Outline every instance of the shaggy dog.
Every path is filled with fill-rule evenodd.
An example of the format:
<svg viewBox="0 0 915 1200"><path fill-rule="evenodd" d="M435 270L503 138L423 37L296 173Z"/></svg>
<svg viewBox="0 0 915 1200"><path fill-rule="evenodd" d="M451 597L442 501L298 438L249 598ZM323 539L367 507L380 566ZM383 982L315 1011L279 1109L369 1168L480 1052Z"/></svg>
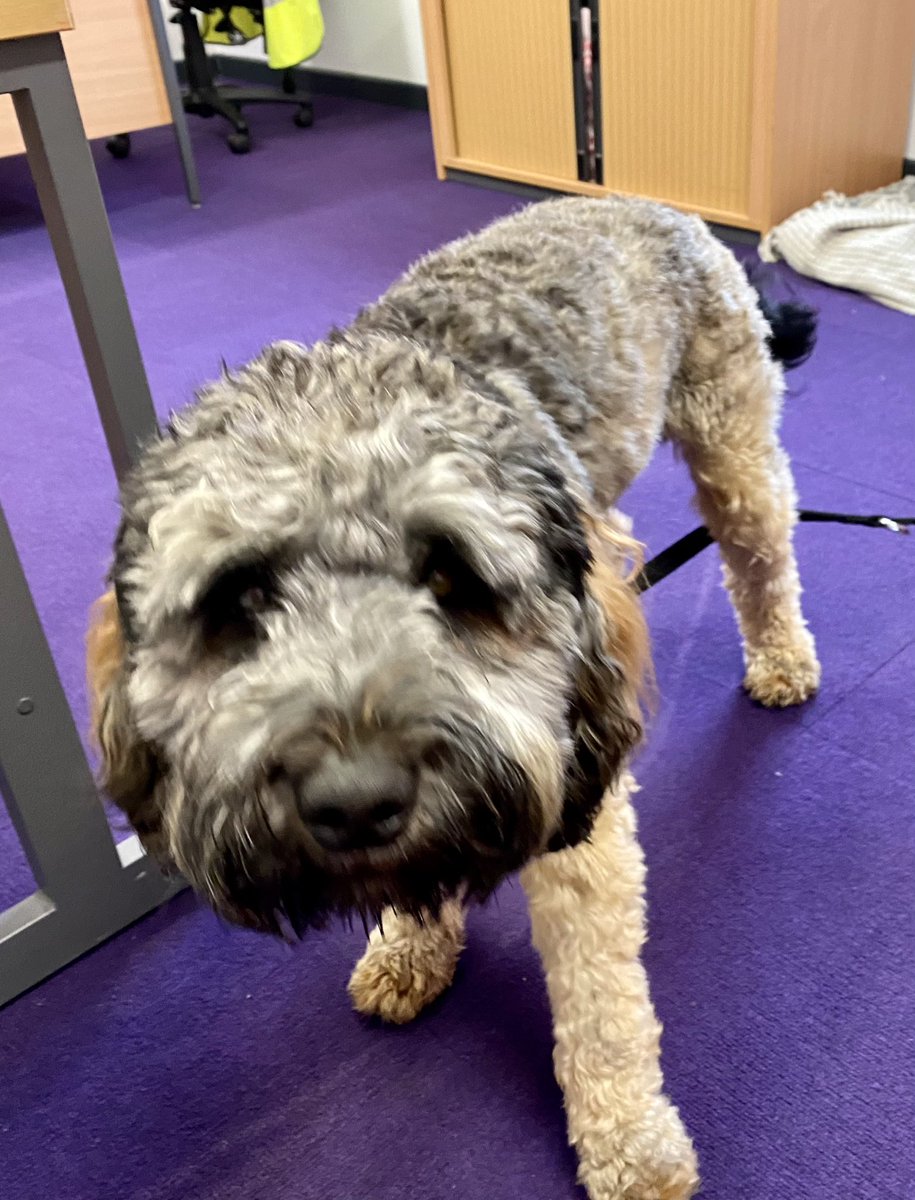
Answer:
<svg viewBox="0 0 915 1200"><path fill-rule="evenodd" d="M583 1182L593 1200L683 1200L698 1187L694 1153L676 1110L662 1093L658 1026L639 955L644 936L643 864L635 833L627 757L641 736L640 689L648 663L645 629L627 571L633 549L606 514L664 438L673 441L692 473L702 516L719 544L743 642L746 690L763 705L795 705L816 690L820 670L803 617L792 540L796 504L789 465L776 434L783 384L776 339L739 264L697 219L642 201L566 199L535 205L424 258L345 330L310 348L284 342L202 391L196 405L175 416L126 482L110 592L101 602L90 638L90 674L105 786L158 860L175 867L224 916L247 927L295 935L351 910L382 916L349 986L357 1010L407 1022L449 985L463 941L462 905L486 897L506 874L520 868L554 1013L556 1066Z"/></svg>

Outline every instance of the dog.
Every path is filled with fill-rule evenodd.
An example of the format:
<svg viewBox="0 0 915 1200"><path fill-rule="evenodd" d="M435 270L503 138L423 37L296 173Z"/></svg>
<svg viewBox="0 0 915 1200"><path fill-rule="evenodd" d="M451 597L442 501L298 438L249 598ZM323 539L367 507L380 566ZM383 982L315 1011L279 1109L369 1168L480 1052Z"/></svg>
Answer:
<svg viewBox="0 0 915 1200"><path fill-rule="evenodd" d="M644 936L644 864L636 838L628 761L641 736L649 641L630 574L636 547L608 513L663 439L672 441L691 471L702 517L719 545L742 639L747 692L764 706L797 705L817 690L821 669L802 612L792 536L797 504L788 459L777 438L785 359L809 350L811 324L768 323L742 267L700 220L644 200L566 198L533 205L422 259L349 326L310 348L283 341L203 390L194 405L174 416L125 482L110 583L90 627L88 665L103 785L161 864L175 868L229 921L291 937L353 910L379 919L348 986L356 1010L399 1023L412 1019L450 984L464 940L463 909L520 869L552 1004L556 1068L583 1183L592 1200L686 1200L698 1186L696 1155L676 1109L663 1094L658 1026L639 954Z"/></svg>

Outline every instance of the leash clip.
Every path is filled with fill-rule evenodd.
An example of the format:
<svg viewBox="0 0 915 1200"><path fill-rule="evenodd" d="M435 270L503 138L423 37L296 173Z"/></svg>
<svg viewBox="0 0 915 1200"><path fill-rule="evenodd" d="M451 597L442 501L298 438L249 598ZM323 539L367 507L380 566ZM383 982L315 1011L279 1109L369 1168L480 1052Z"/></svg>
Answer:
<svg viewBox="0 0 915 1200"><path fill-rule="evenodd" d="M878 518L877 523L879 526L896 533L908 536L911 532L909 526L901 524L891 518L884 516Z"/></svg>

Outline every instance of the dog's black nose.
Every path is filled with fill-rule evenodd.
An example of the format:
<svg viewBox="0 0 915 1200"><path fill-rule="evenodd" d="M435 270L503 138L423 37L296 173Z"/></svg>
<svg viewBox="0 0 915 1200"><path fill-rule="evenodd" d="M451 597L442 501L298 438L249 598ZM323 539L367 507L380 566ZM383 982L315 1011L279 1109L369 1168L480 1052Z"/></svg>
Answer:
<svg viewBox="0 0 915 1200"><path fill-rule="evenodd" d="M415 801L416 783L414 773L385 756L367 753L351 757L330 756L306 782L300 792L299 805L302 816L315 840L327 850L345 851L384 846L396 840L404 829Z"/></svg>

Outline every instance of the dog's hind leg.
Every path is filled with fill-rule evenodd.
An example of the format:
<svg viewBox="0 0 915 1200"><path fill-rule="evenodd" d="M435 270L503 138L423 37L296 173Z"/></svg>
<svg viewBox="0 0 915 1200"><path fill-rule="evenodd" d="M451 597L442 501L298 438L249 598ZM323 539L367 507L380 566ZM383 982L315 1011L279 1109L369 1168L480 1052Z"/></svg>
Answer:
<svg viewBox="0 0 915 1200"><path fill-rule="evenodd" d="M402 1024L410 1021L450 985L465 941L463 906L458 900L445 902L437 921L428 916L421 922L413 917L386 910L379 926L372 931L365 952L355 967L349 982L349 993L356 1011L368 1016L376 1016L393 1023Z"/></svg>
<svg viewBox="0 0 915 1200"><path fill-rule="evenodd" d="M820 671L813 639L802 614L800 584L792 541L797 516L795 490L790 465L777 433L783 384L781 369L771 358L765 344L765 330L752 291L741 274L739 284L746 294L746 309L722 313L699 334L684 363L684 369L669 403L667 432L678 445L695 481L699 511L719 546L724 565L724 577L741 629L746 670L744 685L753 698L766 706L785 706L805 702L819 687Z"/></svg>
<svg viewBox="0 0 915 1200"><path fill-rule="evenodd" d="M543 857L526 867L521 877L529 900L534 942L544 963L554 1025L556 1076L564 1092L569 1138L579 1156L579 1178L592 1200L687 1200L699 1186L695 1154L676 1109L663 1094L659 1055L660 1027L651 1005L647 976L639 957L645 936L644 867L629 796L633 781L628 777L606 795L589 841Z"/></svg>

